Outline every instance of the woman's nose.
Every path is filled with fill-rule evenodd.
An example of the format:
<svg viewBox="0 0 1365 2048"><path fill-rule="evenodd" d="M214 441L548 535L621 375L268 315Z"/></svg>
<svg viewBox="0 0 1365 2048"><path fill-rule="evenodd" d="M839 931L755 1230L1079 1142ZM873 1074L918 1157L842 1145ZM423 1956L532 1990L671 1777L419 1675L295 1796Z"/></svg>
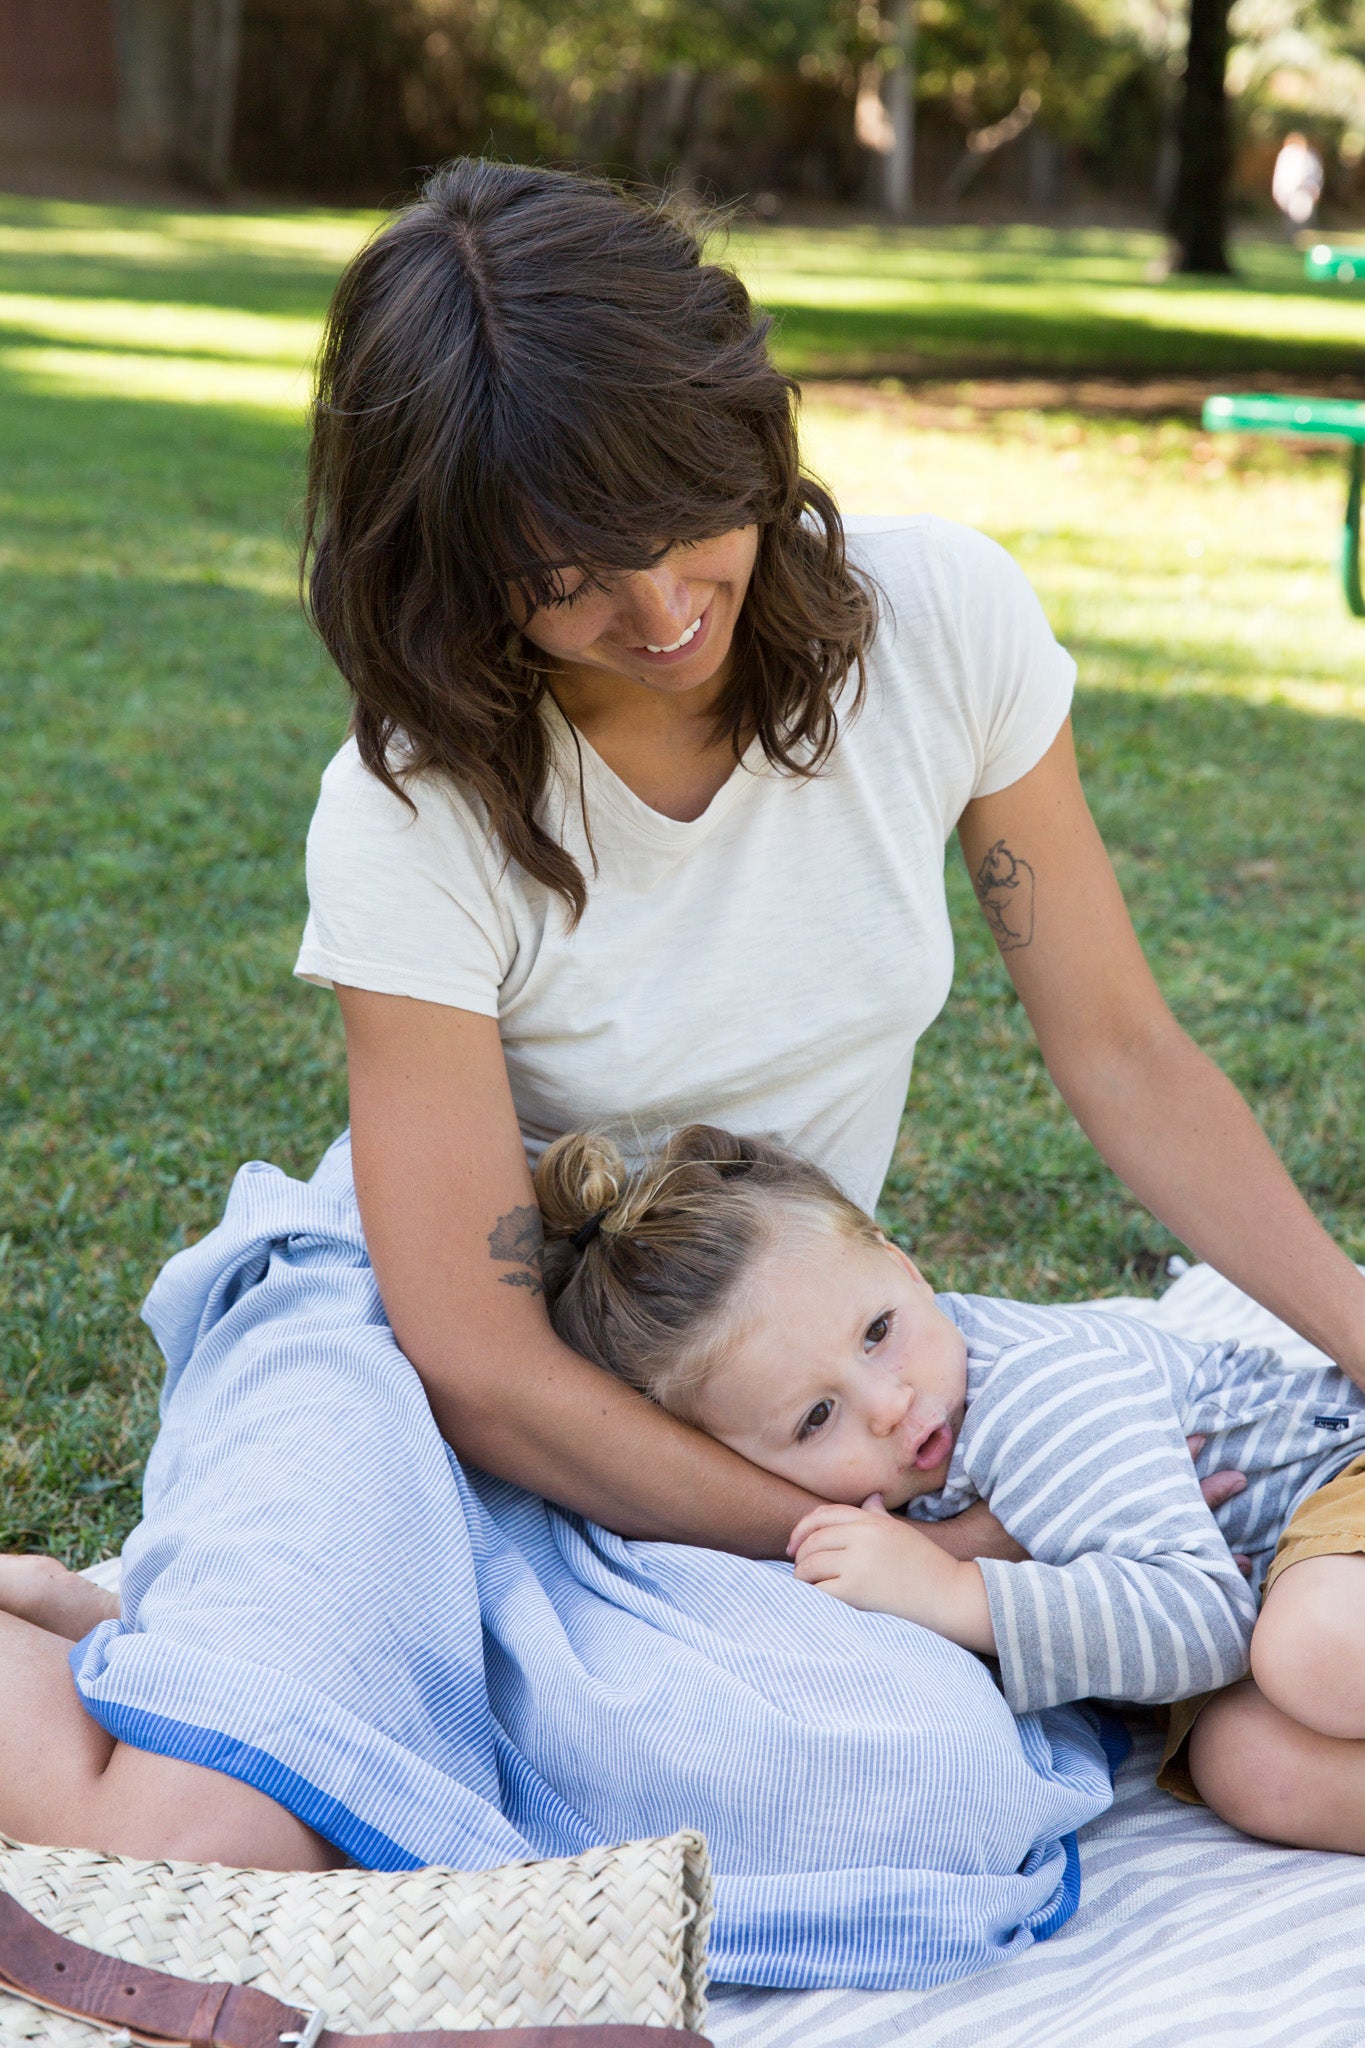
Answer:
<svg viewBox="0 0 1365 2048"><path fill-rule="evenodd" d="M687 581L663 561L646 570L635 572L627 581L630 628L641 644L669 647L693 622L692 597Z"/></svg>

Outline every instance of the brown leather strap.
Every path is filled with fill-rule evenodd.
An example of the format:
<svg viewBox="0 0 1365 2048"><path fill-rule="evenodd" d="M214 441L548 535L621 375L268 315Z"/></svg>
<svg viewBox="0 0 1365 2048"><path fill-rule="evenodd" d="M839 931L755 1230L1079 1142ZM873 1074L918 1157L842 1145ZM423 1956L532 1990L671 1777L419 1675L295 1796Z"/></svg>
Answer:
<svg viewBox="0 0 1365 2048"><path fill-rule="evenodd" d="M252 1987L195 1983L104 1955L55 1933L0 1890L0 1987L52 2010L126 2033L149 2048L273 2048L310 2039L311 2013L290 2007ZM517 2048L710 2048L701 2037L687 2032L634 2025L603 2025L461 2031L429 2031L367 2036L344 2035L325 2029L311 2036L309 2048L401 2048L452 2048L496 2032L498 2043Z"/></svg>

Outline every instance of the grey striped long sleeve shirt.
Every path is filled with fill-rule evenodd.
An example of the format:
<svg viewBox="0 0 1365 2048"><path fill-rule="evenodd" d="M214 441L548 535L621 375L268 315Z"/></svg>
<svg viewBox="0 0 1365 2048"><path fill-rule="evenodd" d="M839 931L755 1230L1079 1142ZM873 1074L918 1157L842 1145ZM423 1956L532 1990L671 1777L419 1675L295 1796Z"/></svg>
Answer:
<svg viewBox="0 0 1365 2048"><path fill-rule="evenodd" d="M978 1297L942 1295L938 1304L962 1330L968 1345L967 1410L943 1490L911 1504L916 1519L944 1519L981 1497L1030 1556L1030 1563L982 1561L1005 1698L1018 1713L1085 1697L1162 1703L1227 1684L1246 1674L1258 1582L1294 1506L1365 1450L1365 1397L1335 1369L1292 1370L1267 1349L1189 1342L1111 1311L1045 1308ZM1199 1492L1199 1477L1227 1466L1247 1472L1248 1489L1213 1515ZM1231 1554L1234 1548L1253 1555L1253 1584L1244 1580ZM1209 1439L1196 1467L1184 1437L1197 1431Z"/></svg>

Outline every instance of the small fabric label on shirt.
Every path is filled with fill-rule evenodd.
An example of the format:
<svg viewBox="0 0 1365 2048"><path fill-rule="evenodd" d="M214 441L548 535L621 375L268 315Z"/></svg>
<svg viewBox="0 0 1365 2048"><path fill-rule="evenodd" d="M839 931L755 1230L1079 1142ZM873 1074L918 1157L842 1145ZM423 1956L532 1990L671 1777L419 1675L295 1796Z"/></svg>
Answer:
<svg viewBox="0 0 1365 2048"><path fill-rule="evenodd" d="M1314 1426L1320 1429L1337 1432L1347 1429L1349 1425L1349 1417L1341 1415L1320 1414L1313 1417Z"/></svg>

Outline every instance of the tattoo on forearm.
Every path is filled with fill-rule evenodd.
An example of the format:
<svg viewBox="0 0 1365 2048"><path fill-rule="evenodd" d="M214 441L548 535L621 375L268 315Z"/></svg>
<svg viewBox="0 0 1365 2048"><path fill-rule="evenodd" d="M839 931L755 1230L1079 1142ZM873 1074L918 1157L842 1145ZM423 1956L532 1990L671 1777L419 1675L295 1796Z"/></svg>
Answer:
<svg viewBox="0 0 1365 2048"><path fill-rule="evenodd" d="M973 878L975 892L1001 953L1027 948L1033 936L1034 902L1034 873L1030 865L1013 853L1002 838L991 847Z"/></svg>
<svg viewBox="0 0 1365 2048"><path fill-rule="evenodd" d="M542 1273L543 1229L540 1213L534 1206L522 1206L512 1210L498 1220L488 1237L490 1256L494 1261L511 1265L515 1270L499 1275L501 1284L530 1290L538 1296L544 1293Z"/></svg>

